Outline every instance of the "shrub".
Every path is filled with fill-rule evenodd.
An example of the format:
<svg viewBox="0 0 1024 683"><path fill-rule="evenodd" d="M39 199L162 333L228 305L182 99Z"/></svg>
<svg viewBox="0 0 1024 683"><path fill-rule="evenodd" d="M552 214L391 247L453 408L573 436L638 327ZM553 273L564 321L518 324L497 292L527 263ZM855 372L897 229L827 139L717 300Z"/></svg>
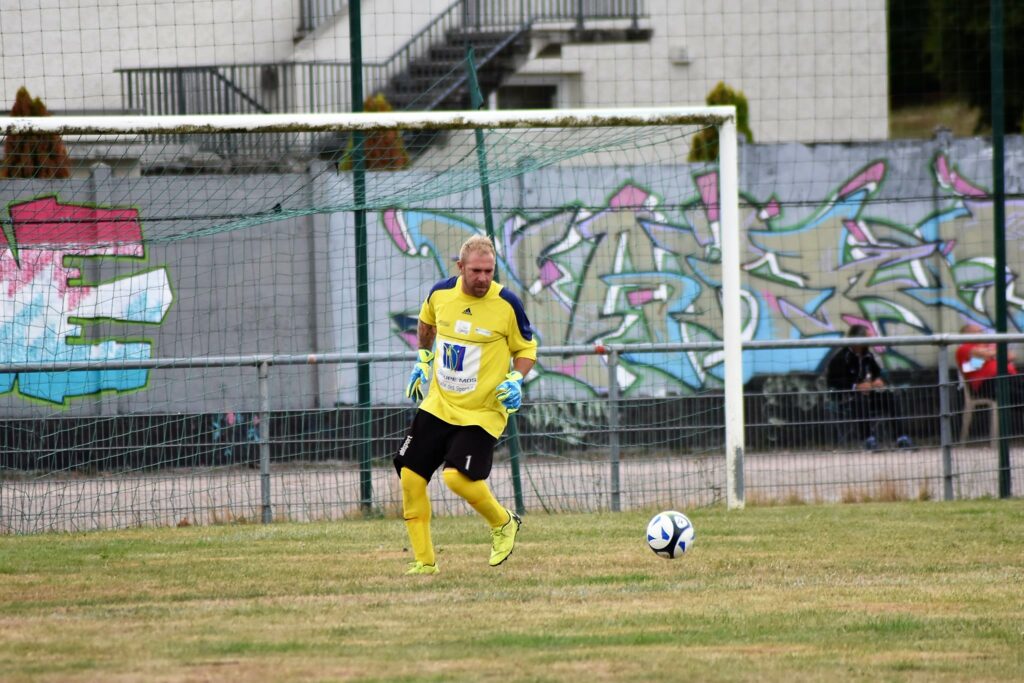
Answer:
<svg viewBox="0 0 1024 683"><path fill-rule="evenodd" d="M60 135L56 134L26 133L8 135L5 140L3 158L0 162L0 178L67 178L71 174L67 149ZM22 86L18 91L11 112L11 117L51 116L45 105L39 98L33 99L26 87Z"/></svg>
<svg viewBox="0 0 1024 683"><path fill-rule="evenodd" d="M374 130L365 135L363 145L365 169L370 171L387 170L397 170L407 167L410 160L402 137L399 130ZM364 112L389 112L394 110L383 94L378 93L364 101ZM354 144L350 135L344 158L339 165L342 171L350 171L353 167L352 151Z"/></svg>
<svg viewBox="0 0 1024 683"><path fill-rule="evenodd" d="M706 104L711 106L724 105L735 105L737 114L737 132L745 136L747 142L754 142L754 137L749 125L749 108L747 100L742 91L736 91L726 86L723 82L719 82L706 98ZM701 131L694 136L688 158L689 162L714 161L718 159L718 137L716 128L708 128Z"/></svg>

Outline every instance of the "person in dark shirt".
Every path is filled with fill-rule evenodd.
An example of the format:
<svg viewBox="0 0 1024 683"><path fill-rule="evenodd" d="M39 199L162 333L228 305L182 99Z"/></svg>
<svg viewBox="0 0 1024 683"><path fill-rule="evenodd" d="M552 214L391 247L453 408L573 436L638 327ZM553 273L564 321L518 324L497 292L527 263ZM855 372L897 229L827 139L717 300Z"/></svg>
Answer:
<svg viewBox="0 0 1024 683"><path fill-rule="evenodd" d="M896 447L909 449L913 444L907 433L905 421L893 393L884 378L882 368L864 339L869 336L867 327L858 324L850 327L847 335L851 340L851 344L835 353L827 365L826 380L828 387L835 392L842 392L843 399L847 401L852 413L851 417L859 423L865 448L872 450L878 447L878 439L875 433L875 424L880 417L892 419L897 434ZM852 340L861 340L855 344Z"/></svg>

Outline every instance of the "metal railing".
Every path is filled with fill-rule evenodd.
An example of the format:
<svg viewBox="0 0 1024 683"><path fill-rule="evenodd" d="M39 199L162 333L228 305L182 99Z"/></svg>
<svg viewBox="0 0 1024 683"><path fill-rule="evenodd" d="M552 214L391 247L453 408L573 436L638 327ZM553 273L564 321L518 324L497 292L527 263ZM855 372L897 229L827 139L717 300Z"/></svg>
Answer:
<svg viewBox="0 0 1024 683"><path fill-rule="evenodd" d="M644 0L518 0L459 0L459 4L463 4L466 17L485 22L494 17L517 16L521 19L530 16L537 20L573 21L581 28L587 19L612 19L627 18L632 20L635 28L644 10ZM303 35L313 31L326 21L346 10L349 4L348 0L301 0L298 32ZM474 25L471 20L467 25Z"/></svg>
<svg viewBox="0 0 1024 683"><path fill-rule="evenodd" d="M349 3L348 0L300 0L300 19L298 29L299 35L305 35L317 29L321 24L347 9Z"/></svg>
<svg viewBox="0 0 1024 683"><path fill-rule="evenodd" d="M0 517L9 516L31 532L33 515L9 507L22 504L46 507L41 496L59 495L61 506L72 488L96 497L75 505L98 519L114 519L102 509L106 488L131 492L133 500L156 500L177 490L194 490L180 480L194 476L212 489L200 491L214 510L236 504L214 501L229 481L217 478L216 467L242 466L249 499L258 499L258 519L310 518L310 513L291 509L325 493L301 488L320 485L310 471L318 466L336 473L343 460L358 464L344 468L345 487L359 496L330 499L337 509L380 507L386 494L370 484L391 472L390 458L404 434L408 409L392 405L358 406L312 411L274 410L270 369L283 366L412 361L412 352L391 353L279 355L138 360L109 364L119 369L254 367L253 388L259 406L243 421L235 442L217 445L218 453L235 448L242 459L216 463L196 459L219 457L202 444L201 416L147 415L154 425L143 431L114 424L98 430L96 418L81 426L40 427L53 417L4 419L4 434L21 433L28 439L53 434L60 439L58 449L20 460L53 466L28 478L11 476L17 455L8 443L0 463ZM722 347L720 342L541 348L541 357L603 354L611 392L582 401L548 397L526 403L518 419L521 451L510 449L510 458L528 461L527 481L519 480L518 465L500 475L500 486L517 507L618 510L660 504L665 496L704 504L720 501L723 488L724 400L720 391L661 397L624 397L617 390L623 355L655 352L708 351ZM852 425L850 415L815 411L834 397L833 391L750 390L746 396L748 457L740 462L748 496L761 500L841 501L888 495L950 499L994 495L997 478L1000 494L1020 495L1023 464L1018 446L1016 465L993 452L991 438L973 440L965 433L954 439L962 407L948 357L950 345L971 341L1024 342L1024 334L877 338L874 343L888 346L937 345L938 368L921 369L933 378L898 390L913 410L915 448L866 450L860 441L832 442ZM745 349L838 347L848 345L848 339L749 341ZM0 373L98 369L108 363L4 364ZM1024 438L1024 429L1017 423L995 450ZM779 411L780 398L800 402L800 410ZM770 432L779 437L788 425L793 441L761 437ZM135 510L133 520L152 520L153 515ZM1010 488L1010 470L1017 471L1016 485ZM180 508L159 513L180 516ZM72 442L79 433L89 442ZM89 472L101 475L90 485ZM0 519L1 532L11 521Z"/></svg>
<svg viewBox="0 0 1024 683"><path fill-rule="evenodd" d="M224 66L167 67L160 68L120 69L125 106L131 110L140 110L149 115L170 115L332 112L349 103L347 85L350 65L346 62L287 62L239 64Z"/></svg>
<svg viewBox="0 0 1024 683"><path fill-rule="evenodd" d="M350 63L346 61L329 62L291 62L175 67L145 67L116 69L121 75L124 109L144 111L147 115L249 113L310 113L350 111ZM526 30L536 22L570 21L581 27L589 20L624 19L636 24L646 11L644 0L521 0L517 2L502 0L455 0L426 26L402 45L387 60L363 63L364 92L382 92L395 77L405 72L414 61L427 55L432 48L445 44L449 37L470 31L509 33ZM303 0L302 25L348 6L346 0ZM478 57L478 65L485 65L490 56L482 52Z"/></svg>

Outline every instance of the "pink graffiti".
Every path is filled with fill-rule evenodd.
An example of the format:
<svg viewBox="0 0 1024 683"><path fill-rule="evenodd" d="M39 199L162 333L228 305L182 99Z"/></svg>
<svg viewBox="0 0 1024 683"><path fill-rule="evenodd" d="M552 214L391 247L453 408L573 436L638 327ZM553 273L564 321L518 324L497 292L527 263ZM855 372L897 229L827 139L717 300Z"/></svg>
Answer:
<svg viewBox="0 0 1024 683"><path fill-rule="evenodd" d="M779 202L773 198L760 208L758 212L758 218L763 221L765 221L777 217L781 212Z"/></svg>
<svg viewBox="0 0 1024 683"><path fill-rule="evenodd" d="M630 305L637 306L645 304L655 300L656 291L649 289L631 291L627 295L627 299Z"/></svg>
<svg viewBox="0 0 1024 683"><path fill-rule="evenodd" d="M847 229L854 237L858 242L865 243L870 242L867 236L861 229L859 223L855 220L844 220L844 225Z"/></svg>
<svg viewBox="0 0 1024 683"><path fill-rule="evenodd" d="M10 213L14 226L15 241L19 248L58 246L66 253L77 253L142 256L141 232L137 209L104 209L78 205L59 204L54 196L11 206Z"/></svg>
<svg viewBox="0 0 1024 683"><path fill-rule="evenodd" d="M547 259L542 263L540 270L539 277L544 287L547 287L561 278L562 274L557 265L549 259Z"/></svg>
<svg viewBox="0 0 1024 683"><path fill-rule="evenodd" d="M383 222L388 232L401 251L408 253L410 252L410 247L405 238L398 217L398 211L394 209L387 209L383 215Z"/></svg>
<svg viewBox="0 0 1024 683"><path fill-rule="evenodd" d="M137 209L104 209L79 205L59 204L55 197L47 197L10 206L9 210L13 223L14 242L18 249L16 258L5 237L0 233L0 280L7 283L6 292L9 299L25 287L32 285L38 274L47 269L53 269L53 286L64 301L67 311L76 309L82 298L90 293L90 287L69 285L69 281L80 277L80 269L63 264L67 255L111 255L140 257L144 255Z"/></svg>
<svg viewBox="0 0 1024 683"><path fill-rule="evenodd" d="M709 221L713 223L719 221L719 210L717 177L717 173L709 173L696 178L696 182L698 186L705 208Z"/></svg>
<svg viewBox="0 0 1024 683"><path fill-rule="evenodd" d="M649 196L647 192L635 186L627 185L620 190L609 202L609 208L643 208L645 202Z"/></svg>
<svg viewBox="0 0 1024 683"><path fill-rule="evenodd" d="M945 187L950 187L959 195L963 197L983 198L986 196L986 192L965 180L950 166L947 158L943 155L939 155L935 161L935 169L938 180Z"/></svg>
<svg viewBox="0 0 1024 683"><path fill-rule="evenodd" d="M839 192L839 197L846 197L861 189L875 190L884 177L886 170L884 162L876 162L867 168L861 173L849 181Z"/></svg>

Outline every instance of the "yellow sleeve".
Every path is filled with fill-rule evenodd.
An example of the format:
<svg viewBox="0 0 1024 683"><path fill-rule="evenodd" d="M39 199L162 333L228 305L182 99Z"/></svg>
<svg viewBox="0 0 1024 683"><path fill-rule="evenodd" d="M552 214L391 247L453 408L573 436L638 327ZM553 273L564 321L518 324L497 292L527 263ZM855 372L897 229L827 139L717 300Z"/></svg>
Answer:
<svg viewBox="0 0 1024 683"><path fill-rule="evenodd" d="M524 314L521 319L514 312L510 317L510 329L507 338L510 352L513 359L520 358L527 358L535 361L537 357L537 343L536 334Z"/></svg>
<svg viewBox="0 0 1024 683"><path fill-rule="evenodd" d="M436 326L436 319L433 307L430 300L430 294L424 301L419 312L419 320L428 325L432 326Z"/></svg>

